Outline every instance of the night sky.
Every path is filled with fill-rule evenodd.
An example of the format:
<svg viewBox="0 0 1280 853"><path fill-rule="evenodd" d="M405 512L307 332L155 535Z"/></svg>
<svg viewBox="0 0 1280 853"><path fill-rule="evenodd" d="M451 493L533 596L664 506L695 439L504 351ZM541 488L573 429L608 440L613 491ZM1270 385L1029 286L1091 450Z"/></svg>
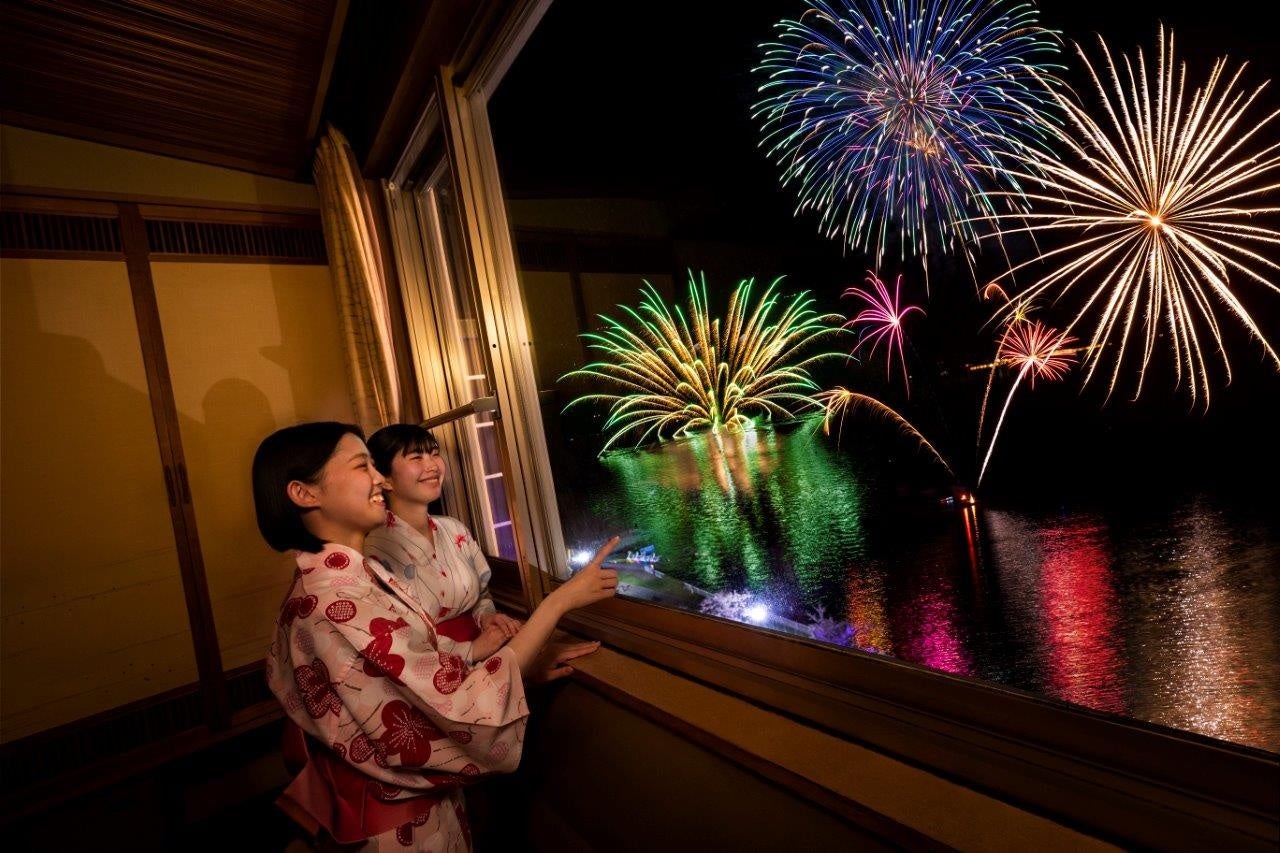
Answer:
<svg viewBox="0 0 1280 853"><path fill-rule="evenodd" d="M510 198L642 197L660 203L669 214L673 239L772 247L777 269L742 269L738 276L788 273L796 286L815 290L830 309L850 312L851 302L837 297L870 267L868 259L818 235L815 215L795 216L793 194L778 186L777 169L756 147L760 128L749 118L758 80L751 72L776 20L800 14L802 3L650 2L623 6L586 0L556 0L491 102L491 117L505 191ZM1215 394L1209 413L1191 407L1187 391L1170 392L1171 375L1152 383L1136 404L1122 390L1105 406L1099 388L1079 390L1079 376L1023 396L1000 463L1014 467L1035 456L1064 477L1085 468L1119 475L1237 481L1280 472L1280 454L1268 443L1277 429L1261 413L1280 393L1280 375L1261 361L1261 349L1225 319L1235 381L1225 388L1220 365L1213 379ZM1254 120L1280 107L1276 30L1253 12L1260 4L1234 1L1177 5L1137 0L1044 0L1040 21L1098 58L1095 33L1102 33L1115 53L1142 47L1151 57L1160 20L1172 27L1192 84L1204 82L1215 57L1251 62L1242 79L1247 88L1271 78ZM908 412L926 432L957 448L971 445L976 409L972 381L960 381L964 364L989 358L995 344L982 325L990 309L977 301L972 275L964 264L940 258L931 266L927 318L910 327L913 388L921 388ZM1236 290L1272 341L1280 344L1280 297L1258 285ZM905 291L925 303L919 262L907 260ZM1063 75L1086 95L1071 47L1062 57L1074 70ZM894 394L870 373L862 378L874 393ZM980 277L1003 271L987 257L979 265ZM1274 121L1266 138L1280 135L1280 121ZM882 278L901 271L890 263Z"/></svg>

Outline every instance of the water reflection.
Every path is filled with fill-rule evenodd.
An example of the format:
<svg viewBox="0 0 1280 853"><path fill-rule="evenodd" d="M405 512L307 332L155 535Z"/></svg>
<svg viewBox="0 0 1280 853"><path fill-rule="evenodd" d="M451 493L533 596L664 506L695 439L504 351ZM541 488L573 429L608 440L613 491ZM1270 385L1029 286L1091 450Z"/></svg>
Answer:
<svg viewBox="0 0 1280 853"><path fill-rule="evenodd" d="M1116 592L1111 576L1111 561L1105 546L1105 526L1094 516L1067 517L1048 524L992 511L988 516L996 542L995 557L1008 598L1019 606L1018 623L1040 669L1039 688L1050 695L1098 710L1119 713L1127 712L1123 682L1125 663L1124 637L1118 629Z"/></svg>
<svg viewBox="0 0 1280 853"><path fill-rule="evenodd" d="M1160 531L1151 530L1143 555L1159 568L1158 572L1134 579L1142 605L1134 624L1136 664L1134 714L1173 726L1277 750L1275 731L1280 725L1277 697L1280 689L1274 663L1280 656L1276 634L1275 577L1257 569L1277 565L1277 548L1260 537L1242 537L1223 514L1199 502L1173 517ZM1259 665L1260 660L1273 662L1270 666Z"/></svg>
<svg viewBox="0 0 1280 853"><path fill-rule="evenodd" d="M654 545L664 573L708 591L748 590L774 612L804 622L819 610L850 622L855 646L950 672L995 681L1083 705L1280 752L1280 546L1274 526L1203 501L1177 503L1162 495L1116 504L1027 513L898 502L877 475L873 450L835 447L809 426L787 432L769 429L701 436L652 449L608 456L600 482L566 502L566 540L585 548L602 523L632 531L635 545Z"/></svg>

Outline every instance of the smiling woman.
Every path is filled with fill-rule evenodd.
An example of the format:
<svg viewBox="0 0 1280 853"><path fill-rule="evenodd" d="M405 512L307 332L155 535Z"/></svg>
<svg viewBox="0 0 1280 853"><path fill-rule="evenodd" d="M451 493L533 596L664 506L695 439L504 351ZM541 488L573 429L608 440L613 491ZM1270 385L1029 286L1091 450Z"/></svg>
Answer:
<svg viewBox="0 0 1280 853"><path fill-rule="evenodd" d="M381 561L429 613L441 638L440 642L471 665L489 656L514 635L522 623L496 611L487 589L492 573L479 543L460 521L450 517L432 517L428 507L440 498L447 474L447 465L434 435L415 424L396 424L382 428L370 438L369 447L375 465L387 478L389 508L384 522L366 539L365 552Z"/></svg>
<svg viewBox="0 0 1280 853"><path fill-rule="evenodd" d="M546 681L568 673L564 662L596 650L595 642L544 647L562 614L614 595L617 574L600 568L611 541L580 574L535 609L523 631L471 666L442 636L423 603L377 560L361 556L367 533L387 521L383 500L384 479L374 466L358 427L326 421L289 427L268 436L259 447L253 463L254 498L261 533L276 550L294 549L298 568L282 608L267 663L269 685L289 716L284 752L300 774L282 796L281 805L305 827L343 844L366 842L365 850L399 849L461 851L471 849L461 789L483 773L512 772L519 762L528 711L524 681Z"/></svg>

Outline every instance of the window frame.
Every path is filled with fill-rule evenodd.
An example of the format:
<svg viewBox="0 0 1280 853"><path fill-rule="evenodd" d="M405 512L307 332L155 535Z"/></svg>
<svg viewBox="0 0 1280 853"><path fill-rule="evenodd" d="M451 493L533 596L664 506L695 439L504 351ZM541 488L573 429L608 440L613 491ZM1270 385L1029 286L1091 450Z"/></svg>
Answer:
<svg viewBox="0 0 1280 853"><path fill-rule="evenodd" d="M468 288L465 274L460 276L454 266L444 230L449 227L442 214L438 194L444 182L457 194L450 159L440 147L440 114L438 100L431 99L424 110L410 144L390 180L383 181L381 188L391 224L393 246L410 333L409 345L416 368L419 398L427 412L442 413L470 403L478 395L468 388L472 381L466 352L462 352L463 330L455 300L459 288ZM434 428L447 462L459 475L446 482L444 507L476 533L488 559L505 562L508 576L510 562L497 555L500 551L478 435L472 433L476 423L464 417Z"/></svg>
<svg viewBox="0 0 1280 853"><path fill-rule="evenodd" d="M1273 832L1274 790L1280 790L1280 755L1081 707L992 683L954 676L891 658L836 647L633 600L615 599L569 615L564 627L684 675L1099 837L1140 846L1184 847L1191 838L1244 847L1266 846ZM465 244L491 359L518 555L518 569L528 607L535 607L565 574L567 559L537 393L529 332L488 115L488 100L552 1L519 0L487 28L477 29L459 52L465 63L440 69L433 97L456 184Z"/></svg>

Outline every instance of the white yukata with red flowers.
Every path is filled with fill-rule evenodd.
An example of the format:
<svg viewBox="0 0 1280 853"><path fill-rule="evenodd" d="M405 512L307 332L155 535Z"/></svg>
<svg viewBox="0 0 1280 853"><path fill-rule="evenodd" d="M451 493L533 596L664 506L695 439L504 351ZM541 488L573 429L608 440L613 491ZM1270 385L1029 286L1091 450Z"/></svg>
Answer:
<svg viewBox="0 0 1280 853"><path fill-rule="evenodd" d="M267 661L268 682L291 720L348 764L380 783L389 801L443 791L443 799L418 819L369 839L363 850L469 852L470 837L460 785L479 774L515 771L520 758L529 711L515 653L505 646L475 667L468 667L462 658L439 647L434 627L422 607L382 565L347 547L330 543L318 554L297 552L297 569Z"/></svg>
<svg viewBox="0 0 1280 853"><path fill-rule="evenodd" d="M480 546L462 523L451 517L429 517L434 543L403 519L388 511L385 524L368 535L365 541L365 552L386 566L425 609L429 618L437 623L469 613L479 629L481 615L496 613L496 608L488 593L491 569ZM455 641L441 634L440 646L472 663L471 641Z"/></svg>

